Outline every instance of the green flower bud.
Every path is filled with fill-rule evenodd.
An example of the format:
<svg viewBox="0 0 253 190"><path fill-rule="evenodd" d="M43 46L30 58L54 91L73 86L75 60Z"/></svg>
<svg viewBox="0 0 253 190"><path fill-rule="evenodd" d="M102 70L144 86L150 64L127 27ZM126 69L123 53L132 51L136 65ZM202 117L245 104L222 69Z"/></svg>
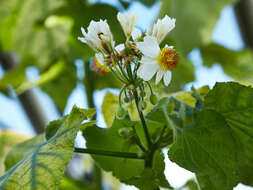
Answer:
<svg viewBox="0 0 253 190"><path fill-rule="evenodd" d="M116 116L118 119L122 119L126 116L127 112L125 108L121 107L118 107L116 111Z"/></svg>
<svg viewBox="0 0 253 190"><path fill-rule="evenodd" d="M156 95L155 94L151 94L150 99L151 104L156 105L158 101L158 99Z"/></svg>
<svg viewBox="0 0 253 190"><path fill-rule="evenodd" d="M140 97L145 97L146 96L146 92L145 91L141 91L140 95L142 96Z"/></svg>
<svg viewBox="0 0 253 190"><path fill-rule="evenodd" d="M147 108L147 104L146 101L142 101L139 103L139 107L141 110L145 110Z"/></svg>
<svg viewBox="0 0 253 190"><path fill-rule="evenodd" d="M129 103L130 101L129 97L126 96L124 99L125 104L126 103Z"/></svg>
<svg viewBox="0 0 253 190"><path fill-rule="evenodd" d="M118 130L118 133L120 137L124 138L128 138L134 135L134 131L130 128L122 128Z"/></svg>

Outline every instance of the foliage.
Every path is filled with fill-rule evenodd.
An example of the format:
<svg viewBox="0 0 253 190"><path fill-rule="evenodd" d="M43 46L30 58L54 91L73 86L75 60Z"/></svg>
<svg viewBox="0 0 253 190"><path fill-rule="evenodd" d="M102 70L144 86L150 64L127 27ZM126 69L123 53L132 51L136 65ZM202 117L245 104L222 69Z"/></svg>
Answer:
<svg viewBox="0 0 253 190"><path fill-rule="evenodd" d="M13 132L5 130L0 132L0 145L1 143L0 150L0 175L3 175L5 171L5 167L4 162L6 158L6 156L8 152L14 145L19 143L25 140L26 140L27 137L23 135L17 134Z"/></svg>
<svg viewBox="0 0 253 190"><path fill-rule="evenodd" d="M46 134L42 134L15 146L9 153L6 160L6 164L7 168L11 168L0 178L0 189L42 189L46 188L53 189L57 189L63 176L66 167L72 156L74 149L74 140L83 120L88 118L84 111L74 107L71 113L62 119L50 123L47 130Z"/></svg>
<svg viewBox="0 0 253 190"><path fill-rule="evenodd" d="M39 189L73 189L102 190L103 183L99 167L110 173L123 183L134 186L142 190L172 189L164 174L165 167L163 149L170 148L166 156L180 166L196 174L197 181L191 180L179 189L202 190L232 190L239 182L253 187L253 116L253 89L242 84L252 85L252 67L253 55L251 50L246 49L234 51L212 42L211 38L214 27L224 6L238 2L234 0L191 1L181 0L162 0L159 17L167 14L177 19L176 27L162 44L174 45L179 55L179 66L173 71L171 84L166 88L163 84L155 85L154 80L146 83L137 75L138 63L145 55L135 44L145 41L144 34L136 41L130 37L125 38L116 16L119 8L128 8L136 1L148 7L155 5L159 1L137 0L119 0L121 7L99 2L91 3L85 0L35 0L9 0L0 2L0 57L10 53L17 64L10 70L5 72L0 81L0 92L7 95L11 85L18 96L33 87L39 87L51 97L60 113L64 111L68 98L78 82L84 84L89 106L94 106L93 94L95 90L102 90L106 88L121 88L119 96L109 92L105 95L102 107L102 112L108 128L100 128L96 123L93 109L85 110L74 107L70 114L50 123L44 133L27 140L27 138L9 131L1 131L0 136L0 175L0 190ZM113 49L108 55L103 55L111 69L118 68L107 74L97 74L93 69L95 60L92 49L78 41L76 37L81 36L80 27L87 28L91 20L97 21L106 18L117 44L125 42L125 49L116 53ZM188 55L195 47L200 49L204 65L210 67L214 64L221 64L224 72L238 82L218 83L210 90L208 86L187 92L183 91L185 84L194 81L194 66L188 59ZM74 179L64 174L67 165L70 161L74 152L91 154L95 167L87 172L84 171L84 178ZM74 141L79 130L83 132L87 148L75 148ZM29 67L36 68L41 75L35 80L31 81L27 79L26 72ZM81 60L84 70L78 71L74 63L77 59ZM157 104L149 100L151 96L160 99ZM114 114L119 108L122 112L121 117ZM135 62L134 69L125 65ZM79 71L84 74L84 78L76 76ZM118 60L123 65L115 66ZM111 188L120 189L117 184Z"/></svg>

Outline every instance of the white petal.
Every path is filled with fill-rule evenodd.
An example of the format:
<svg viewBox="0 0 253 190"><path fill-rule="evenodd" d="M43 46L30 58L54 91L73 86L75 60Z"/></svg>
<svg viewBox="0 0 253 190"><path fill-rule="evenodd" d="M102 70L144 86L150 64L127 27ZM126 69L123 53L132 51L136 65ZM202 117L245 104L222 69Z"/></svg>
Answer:
<svg viewBox="0 0 253 190"><path fill-rule="evenodd" d="M102 64L100 65L105 65L104 58L102 54L100 53L96 53L95 56L97 59L98 63Z"/></svg>
<svg viewBox="0 0 253 190"><path fill-rule="evenodd" d="M174 48L174 46L168 46L166 43L165 48L175 49Z"/></svg>
<svg viewBox="0 0 253 190"><path fill-rule="evenodd" d="M160 71L159 69L156 75L156 79L155 83L158 84L161 80L164 74L165 74L164 70L160 69Z"/></svg>
<svg viewBox="0 0 253 190"><path fill-rule="evenodd" d="M78 41L79 40L84 43L87 43L85 39L86 38L80 37L78 37Z"/></svg>
<svg viewBox="0 0 253 190"><path fill-rule="evenodd" d="M84 31L86 30L82 27L81 26L81 31L84 37L85 36L88 34Z"/></svg>
<svg viewBox="0 0 253 190"><path fill-rule="evenodd" d="M158 65L156 64L145 64L141 65L137 72L137 75L141 78L146 81L150 80L154 75L156 72L158 68Z"/></svg>
<svg viewBox="0 0 253 190"><path fill-rule="evenodd" d="M118 45L115 47L115 48L118 53L119 53L123 50L125 49L125 45L122 43Z"/></svg>
<svg viewBox="0 0 253 190"><path fill-rule="evenodd" d="M143 56L140 62L144 64L157 64L157 58L153 58L148 56Z"/></svg>
<svg viewBox="0 0 253 190"><path fill-rule="evenodd" d="M133 30L135 23L137 19L137 16L133 13L129 12L125 12L123 13L119 13L117 14L117 18L121 25L124 32L127 37L130 36Z"/></svg>
<svg viewBox="0 0 253 190"><path fill-rule="evenodd" d="M137 42L137 47L145 56L154 57L154 58L158 56L160 51L160 49L157 41L156 38L149 36L147 36L145 37L143 42Z"/></svg>
<svg viewBox="0 0 253 190"><path fill-rule="evenodd" d="M162 43L161 42L172 29L174 29L176 20L177 19L171 18L170 17L166 15L163 19L158 19L156 23L154 24L152 32L152 36L156 37L158 41L158 43Z"/></svg>
<svg viewBox="0 0 253 190"><path fill-rule="evenodd" d="M171 81L172 77L172 75L171 71L167 71L164 75L164 79L163 77L164 81L164 83L167 87Z"/></svg>
<svg viewBox="0 0 253 190"><path fill-rule="evenodd" d="M132 37L134 41L135 41L142 36L142 34L141 30L140 30L137 28L135 26L132 32Z"/></svg>

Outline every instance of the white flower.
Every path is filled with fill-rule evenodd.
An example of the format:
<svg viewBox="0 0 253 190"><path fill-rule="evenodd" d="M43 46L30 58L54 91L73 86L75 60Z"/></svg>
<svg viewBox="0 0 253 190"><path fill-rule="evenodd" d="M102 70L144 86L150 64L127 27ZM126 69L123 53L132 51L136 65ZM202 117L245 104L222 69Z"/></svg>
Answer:
<svg viewBox="0 0 253 190"><path fill-rule="evenodd" d="M134 27L134 28L131 35L134 41L135 41L142 36L142 34L141 30L137 29L139 28Z"/></svg>
<svg viewBox="0 0 253 190"><path fill-rule="evenodd" d="M167 45L161 50L157 41L157 39L151 36L146 36L143 42L137 42L137 47L143 54L143 56L141 60L141 65L137 72L137 75L144 80L147 81L151 80L154 75L156 74L156 81L155 79L156 84L160 82L163 77L164 83L167 87L169 83L170 83L172 75L170 71L178 65L178 64L177 60L179 56L172 46L167 46Z"/></svg>
<svg viewBox="0 0 253 190"><path fill-rule="evenodd" d="M95 21L91 21L87 29L89 29L88 30L87 34L84 29L85 28L81 28L82 33L84 37L78 37L78 39L84 43L88 44L90 47L96 51L100 51L106 54L108 54L110 50L109 49L108 44L109 44L114 47L114 43L112 34L106 20L101 20L97 22Z"/></svg>
<svg viewBox="0 0 253 190"><path fill-rule="evenodd" d="M121 25L124 32L127 38L128 37L131 35L131 34L134 28L135 23L137 19L137 16L134 14L130 12L126 12L122 13L119 12L117 15L117 18Z"/></svg>
<svg viewBox="0 0 253 190"><path fill-rule="evenodd" d="M125 44L122 43L118 45L115 47L115 50L119 53L125 49Z"/></svg>
<svg viewBox="0 0 253 190"><path fill-rule="evenodd" d="M174 29L176 20L175 18L170 18L170 17L166 15L163 19L158 19L156 23L155 23L153 27L151 36L155 37L160 45L161 42L172 29Z"/></svg>

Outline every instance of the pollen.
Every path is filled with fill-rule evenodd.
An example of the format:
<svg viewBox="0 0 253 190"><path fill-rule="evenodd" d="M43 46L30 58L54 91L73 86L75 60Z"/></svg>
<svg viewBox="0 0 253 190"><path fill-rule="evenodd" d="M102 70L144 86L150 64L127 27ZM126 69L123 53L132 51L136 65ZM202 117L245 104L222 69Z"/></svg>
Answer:
<svg viewBox="0 0 253 190"><path fill-rule="evenodd" d="M168 47L166 47L162 49L157 59L158 59L158 63L164 71L165 70L171 70L177 67L179 63L178 61L179 57L179 56L175 49Z"/></svg>
<svg viewBox="0 0 253 190"><path fill-rule="evenodd" d="M99 62L97 58L96 57L95 55L92 65L92 68L96 73L104 75L105 74L109 72L110 70L106 67L108 66L103 65L100 63Z"/></svg>

